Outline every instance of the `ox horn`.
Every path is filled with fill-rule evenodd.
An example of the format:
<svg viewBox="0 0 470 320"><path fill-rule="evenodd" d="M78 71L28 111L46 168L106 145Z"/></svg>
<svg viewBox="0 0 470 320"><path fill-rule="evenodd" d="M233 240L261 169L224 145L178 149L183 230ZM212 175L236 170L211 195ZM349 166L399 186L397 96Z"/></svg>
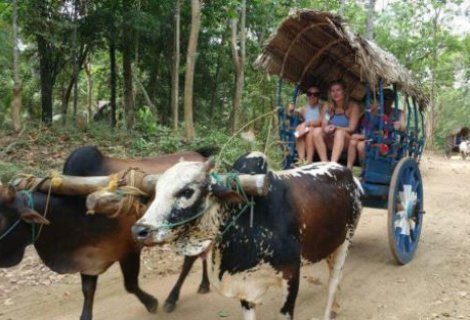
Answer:
<svg viewBox="0 0 470 320"><path fill-rule="evenodd" d="M209 173L215 166L215 159L212 157L211 156L208 160L203 163L203 171L207 173Z"/></svg>

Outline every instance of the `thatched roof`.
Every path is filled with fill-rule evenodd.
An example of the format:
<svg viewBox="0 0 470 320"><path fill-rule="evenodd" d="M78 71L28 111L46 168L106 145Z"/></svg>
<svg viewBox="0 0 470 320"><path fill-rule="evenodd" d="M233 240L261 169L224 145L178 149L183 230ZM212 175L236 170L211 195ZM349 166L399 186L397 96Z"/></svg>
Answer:
<svg viewBox="0 0 470 320"><path fill-rule="evenodd" d="M459 135L465 137L469 137L470 135L470 128L466 127L458 127L449 131L448 136L457 136Z"/></svg>
<svg viewBox="0 0 470 320"><path fill-rule="evenodd" d="M406 68L401 65L393 55L381 49L377 45L354 34L341 18L330 13L311 10L296 10L287 17L270 37L262 53L255 62L255 67L263 69L270 73L297 84L304 90L309 86L313 84L319 85L325 93L330 81L341 79L347 83L352 97L358 100L364 99L366 82L376 87L379 79L383 79L385 85L396 84L399 90L416 99L421 107L425 107L427 99L423 92L419 89Z"/></svg>

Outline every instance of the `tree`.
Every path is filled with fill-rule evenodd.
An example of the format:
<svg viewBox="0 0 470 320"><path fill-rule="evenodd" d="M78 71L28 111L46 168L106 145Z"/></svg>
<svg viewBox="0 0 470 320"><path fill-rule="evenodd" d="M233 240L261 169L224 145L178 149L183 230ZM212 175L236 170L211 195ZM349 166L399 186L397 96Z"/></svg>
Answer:
<svg viewBox="0 0 470 320"><path fill-rule="evenodd" d="M201 10L201 5L200 0L191 0L191 22L190 35L188 44L186 64L184 95L184 111L185 129L186 137L189 139L193 139L195 135L193 120L193 87L197 45L200 26Z"/></svg>
<svg viewBox="0 0 470 320"><path fill-rule="evenodd" d="M73 32L72 36L73 52L73 77L74 81L73 90L73 118L75 121L77 115L78 93L78 85L79 65L78 67L79 61L78 54L77 31L78 4L78 0L74 0L73 17ZM65 121L65 116L64 119Z"/></svg>
<svg viewBox="0 0 470 320"><path fill-rule="evenodd" d="M367 40L372 40L373 38L374 17L375 13L375 6L376 0L369 0L368 7L367 20L366 24L365 37Z"/></svg>
<svg viewBox="0 0 470 320"><path fill-rule="evenodd" d="M111 127L114 128L116 127L116 49L115 38L114 36L115 32L111 30L111 34L108 41L109 56L110 64L110 95L111 117ZM113 30L114 28L110 29Z"/></svg>
<svg viewBox="0 0 470 320"><path fill-rule="evenodd" d="M21 83L19 75L19 61L18 38L18 26L17 22L18 12L18 5L17 0L13 0L12 24L13 34L13 73L14 77L13 94L13 98L11 104L11 108L13 125L15 132L19 132L22 126L21 121L20 113L22 101L21 98Z"/></svg>
<svg viewBox="0 0 470 320"><path fill-rule="evenodd" d="M131 9L131 0L123 0L123 13L124 17L122 29L123 35L122 47L123 65L123 77L124 109L126 117L126 126L128 129L132 129L134 124L134 111L135 113L133 86L132 63L132 53L134 44L131 24L130 17L128 16Z"/></svg>
<svg viewBox="0 0 470 320"><path fill-rule="evenodd" d="M244 81L244 71L246 52L245 44L246 40L246 32L245 28L246 18L246 0L242 0L240 7L240 31L238 36L237 33L237 18L231 18L231 42L233 62L234 62L236 72L235 91L233 102L232 119L232 132L235 132L238 128L240 123L242 94ZM240 53L238 51L237 38L240 38Z"/></svg>
<svg viewBox="0 0 470 320"><path fill-rule="evenodd" d="M178 128L178 107L179 101L178 97L179 89L179 76L180 54L180 16L181 4L180 0L176 0L176 3L174 19L175 26L174 39L174 44L173 61L171 77L172 77L171 96L171 105L172 115L173 129L176 131Z"/></svg>
<svg viewBox="0 0 470 320"><path fill-rule="evenodd" d="M41 97L42 113L41 118L43 123L50 126L52 123L52 115L53 89L56 77L58 73L60 56L54 44L46 35L47 30L39 30L36 34L40 66ZM38 17L36 21L42 20L48 29L50 22L50 13L47 0L38 0L36 3Z"/></svg>

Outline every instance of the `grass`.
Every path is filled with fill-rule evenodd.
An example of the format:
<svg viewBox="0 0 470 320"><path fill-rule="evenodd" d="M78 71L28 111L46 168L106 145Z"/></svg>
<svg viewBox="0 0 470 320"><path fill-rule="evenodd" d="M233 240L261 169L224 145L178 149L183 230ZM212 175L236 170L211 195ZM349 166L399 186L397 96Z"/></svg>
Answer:
<svg viewBox="0 0 470 320"><path fill-rule="evenodd" d="M5 182L11 179L17 173L29 173L39 176L47 175L50 170L61 170L65 160L74 149L86 145L95 145L107 155L123 158L133 158L150 157L162 154L186 150L195 150L205 147L216 147L220 150L231 136L226 130L215 130L204 126L196 127L197 137L191 141L187 141L180 132L175 133L169 128L161 126L144 127L136 130L113 129L101 123L94 123L85 130L69 126L55 125L49 128L35 122L27 124L27 128L18 136L8 128L0 128L0 179ZM219 155L223 170L227 170L239 156L253 150L264 151L267 133L263 131L258 134L256 142L249 142L238 137L234 137L227 146L223 154ZM275 142L277 138L272 133L269 139L270 145L267 152L270 164L274 169L278 169L282 160L282 152Z"/></svg>

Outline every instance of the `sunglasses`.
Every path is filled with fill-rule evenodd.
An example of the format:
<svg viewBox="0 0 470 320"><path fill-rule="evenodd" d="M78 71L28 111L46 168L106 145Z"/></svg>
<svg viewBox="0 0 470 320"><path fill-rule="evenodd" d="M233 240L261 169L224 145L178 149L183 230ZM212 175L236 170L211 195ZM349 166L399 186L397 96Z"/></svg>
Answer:
<svg viewBox="0 0 470 320"><path fill-rule="evenodd" d="M320 92L308 92L307 90L306 95L308 97L320 97Z"/></svg>

